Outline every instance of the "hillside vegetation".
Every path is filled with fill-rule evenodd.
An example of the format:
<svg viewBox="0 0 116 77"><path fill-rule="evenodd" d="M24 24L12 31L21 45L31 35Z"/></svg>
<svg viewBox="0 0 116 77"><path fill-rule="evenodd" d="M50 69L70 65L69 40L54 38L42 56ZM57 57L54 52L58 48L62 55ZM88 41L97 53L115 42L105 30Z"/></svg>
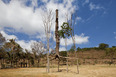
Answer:
<svg viewBox="0 0 116 77"><path fill-rule="evenodd" d="M35 42L31 45L32 49L32 51L28 51L26 48L25 50L13 39L8 40L10 41L6 41L4 37L3 37L1 33L0 36L0 68L11 68L28 67L46 67L47 60L46 56L47 56L45 49L46 50L43 43L41 42ZM59 52L60 56L64 56L60 59L60 65L66 65L66 58L62 58L64 57L68 57L67 56L71 58L71 57L74 58L75 56L75 54L77 54L77 58L79 58L79 62L80 66L82 64L93 64L91 65L100 64L107 64L111 65L112 64L116 64L116 48L115 46L109 47L109 45L107 44L102 43L98 45L100 46L99 47L87 48L79 48L78 46L76 53L74 51L74 46L72 46L70 50L66 52L67 51L63 51ZM50 53L50 64L55 64L55 66L58 62L57 58L56 60L55 58L54 60L55 52L53 49ZM75 60L69 59L68 64L71 65L76 65L77 62Z"/></svg>

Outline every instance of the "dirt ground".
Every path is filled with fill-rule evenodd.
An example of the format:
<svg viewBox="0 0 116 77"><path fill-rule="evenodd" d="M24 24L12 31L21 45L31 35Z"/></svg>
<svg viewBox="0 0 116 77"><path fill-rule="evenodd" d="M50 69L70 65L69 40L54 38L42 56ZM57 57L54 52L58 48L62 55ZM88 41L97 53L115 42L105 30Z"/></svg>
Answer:
<svg viewBox="0 0 116 77"><path fill-rule="evenodd" d="M76 66L69 66L69 70L67 74L66 67L67 66L64 66L60 67L60 72L57 72L57 67L55 67L50 69L50 73L46 73L46 68L25 68L9 69L0 69L0 77L116 77L116 65L110 65L112 66L106 65L83 65L79 66L79 74L76 73Z"/></svg>

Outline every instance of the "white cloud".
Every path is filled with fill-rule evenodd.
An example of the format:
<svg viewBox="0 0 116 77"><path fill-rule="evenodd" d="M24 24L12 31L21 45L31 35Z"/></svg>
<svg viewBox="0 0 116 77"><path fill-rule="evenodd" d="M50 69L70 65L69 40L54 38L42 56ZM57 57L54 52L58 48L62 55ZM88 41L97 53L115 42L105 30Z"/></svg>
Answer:
<svg viewBox="0 0 116 77"><path fill-rule="evenodd" d="M39 0L32 0L32 5L33 7L37 7L38 6L37 2L38 3L37 1Z"/></svg>
<svg viewBox="0 0 116 77"><path fill-rule="evenodd" d="M89 3L89 0L85 0L82 5L84 6L84 5Z"/></svg>
<svg viewBox="0 0 116 77"><path fill-rule="evenodd" d="M42 29L42 27L38 25L42 25L42 21L40 21L41 14L37 12L41 11L41 9L36 10L36 12L33 12L33 8L29 7L28 7L24 5L20 2L17 0L13 0L8 4L6 4L1 1L0 2L0 26L3 27L8 27L13 28L18 32L23 32L27 34L35 34L37 32L43 32Z"/></svg>
<svg viewBox="0 0 116 77"><path fill-rule="evenodd" d="M75 43L77 44L81 44L89 42L88 38L89 40L89 36L84 36L83 32L79 37L79 35L75 35ZM72 37L68 38L67 39L67 45L72 45L73 44ZM61 38L60 43L60 45L65 46L65 39Z"/></svg>
<svg viewBox="0 0 116 77"><path fill-rule="evenodd" d="M5 36L6 40L11 39L16 39L18 38L14 35L9 35L4 32L5 31L0 31L0 32L3 36L4 38Z"/></svg>
<svg viewBox="0 0 116 77"><path fill-rule="evenodd" d="M41 36L39 35L35 37L38 38L42 41L45 41L46 40L46 36L44 34L42 35Z"/></svg>
<svg viewBox="0 0 116 77"><path fill-rule="evenodd" d="M43 37L44 31L42 19L42 13L44 13L44 8L48 10L50 9L54 10L53 11L55 15L55 10L58 9L59 9L59 26L64 22L66 18L65 19L65 14L68 12L69 13L73 11L74 11L75 7L72 3L74 0L63 0L63 3L57 3L53 0L42 0L45 4L46 5L42 5L38 7L37 8L38 5L37 0L32 0L32 2L30 6L26 6L25 3L28 0L11 0L10 3L5 4L2 0L0 0L0 27L3 28L8 27L13 28L16 32L20 32L25 33L29 35L33 35L37 34L41 36L42 35ZM54 22L51 30L54 31L55 29L55 22ZM36 7L36 9L34 11L33 7ZM55 21L54 19L53 21Z"/></svg>
<svg viewBox="0 0 116 77"><path fill-rule="evenodd" d="M66 48L65 47L61 47L60 46L59 51L66 51Z"/></svg>
<svg viewBox="0 0 116 77"><path fill-rule="evenodd" d="M116 34L116 32L112 32L115 34Z"/></svg>
<svg viewBox="0 0 116 77"><path fill-rule="evenodd" d="M47 3L49 1L47 0L41 0L42 2Z"/></svg>
<svg viewBox="0 0 116 77"><path fill-rule="evenodd" d="M21 40L17 40L16 42L24 49L26 49L30 51L31 51L31 45L33 42L37 42L33 40L32 40L25 42L27 41Z"/></svg>
<svg viewBox="0 0 116 77"><path fill-rule="evenodd" d="M77 20L82 20L82 18L77 16Z"/></svg>
<svg viewBox="0 0 116 77"><path fill-rule="evenodd" d="M76 5L76 6L71 3L75 1L73 0L63 0L63 3L57 3L56 1L52 0L42 0L45 4L38 7L37 8L38 4L37 6L37 0L32 0L32 2L30 6L26 6L25 3L28 0L11 0L10 3L5 4L2 0L0 0L0 28L1 30L5 29L5 27L13 28L13 31L25 33L29 35L36 35L34 34L38 35L35 37L38 38L43 39L45 37L44 32L43 24L42 19L42 14L44 14L45 9L49 10L49 8L50 10L51 8L55 15L55 10L58 9L59 11L59 25L60 27L62 23L66 20L66 15L68 11L68 15L69 14L74 11L74 9L78 10L78 5ZM31 43L35 40L28 41L22 40L18 40L19 39L14 35L9 35L4 33L6 32L3 32L4 36L9 39L14 38L16 38L17 40L16 40L25 50L25 48L30 50L31 49L30 47ZM90 37L82 35L81 36L75 35L76 40L76 44L80 44L88 42L88 38ZM52 21L54 21L53 25L51 29L53 32L55 29L55 20ZM71 38L69 38L67 43L68 45L72 44ZM81 17L77 17L77 20L81 20L82 19ZM63 38L62 40L61 38L61 45L64 45L64 43L62 43ZM37 7L36 8L34 11L33 7ZM64 50L64 48L62 48L60 49Z"/></svg>
<svg viewBox="0 0 116 77"><path fill-rule="evenodd" d="M85 0L85 3L89 3L89 0Z"/></svg>
<svg viewBox="0 0 116 77"><path fill-rule="evenodd" d="M112 32L114 33L115 36L116 34L116 32ZM116 39L116 35L114 38Z"/></svg>
<svg viewBox="0 0 116 77"><path fill-rule="evenodd" d="M18 40L17 36L13 35L9 35L3 31L0 31L0 32L3 36L4 37L5 37L8 42L8 39L16 39L16 41L23 49L27 49L27 50L31 51L31 45L33 42L37 42L33 40L28 41L20 40Z"/></svg>
<svg viewBox="0 0 116 77"><path fill-rule="evenodd" d="M90 3L89 6L91 11L94 10L103 9L105 8L99 5L96 5L92 3Z"/></svg>

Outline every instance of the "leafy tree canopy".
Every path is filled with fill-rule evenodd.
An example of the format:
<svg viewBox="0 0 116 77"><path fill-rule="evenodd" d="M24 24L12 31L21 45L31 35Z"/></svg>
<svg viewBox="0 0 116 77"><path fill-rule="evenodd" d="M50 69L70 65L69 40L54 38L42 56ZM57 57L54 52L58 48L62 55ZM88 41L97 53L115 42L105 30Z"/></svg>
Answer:
<svg viewBox="0 0 116 77"><path fill-rule="evenodd" d="M100 43L99 46L100 49L104 49L109 47L109 45L104 43Z"/></svg>
<svg viewBox="0 0 116 77"><path fill-rule="evenodd" d="M68 38L71 34L70 30L71 31L72 30L70 26L69 27L69 23L65 22L64 22L61 27L61 30L59 30L59 36L62 38L66 38L68 35Z"/></svg>

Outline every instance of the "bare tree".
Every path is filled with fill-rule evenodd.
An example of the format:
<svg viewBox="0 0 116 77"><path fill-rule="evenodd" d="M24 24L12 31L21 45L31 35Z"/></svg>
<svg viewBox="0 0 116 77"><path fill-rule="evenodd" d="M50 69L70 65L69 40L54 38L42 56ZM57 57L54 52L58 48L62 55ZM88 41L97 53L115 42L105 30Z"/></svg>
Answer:
<svg viewBox="0 0 116 77"><path fill-rule="evenodd" d="M41 42L33 42L32 46L31 44L31 48L32 48L36 51L37 55L39 55L45 51L46 50L44 44Z"/></svg>
<svg viewBox="0 0 116 77"><path fill-rule="evenodd" d="M75 32L74 31L75 28L74 27L76 23L76 17L77 17L76 13L71 13L70 18L69 18L68 14L66 14L66 22L63 24L64 26L69 26L69 27L67 27L67 29L66 32L64 32L65 33L65 35L71 35L74 46L74 51L75 51L75 59L77 59L77 73L79 73L79 70L78 70L78 59L77 59L77 53L76 53L76 43L75 43L75 36L74 36L75 35ZM66 47L66 51L67 51L67 36L65 36L65 47ZM68 72L68 59L67 59L67 72ZM67 53L67 57L68 57L68 53ZM67 33L66 32L67 32Z"/></svg>
<svg viewBox="0 0 116 77"><path fill-rule="evenodd" d="M51 32L51 28L53 19L53 15L52 10L50 10L46 12L47 13L43 15L43 21L45 33L47 42L47 71L49 74L49 67L50 69L49 64L50 66L49 59L49 43Z"/></svg>
<svg viewBox="0 0 116 77"><path fill-rule="evenodd" d="M75 56L77 59L76 47L75 38L74 34L75 36L75 33L74 28L75 30L74 26L75 28L77 14L76 13L72 13L71 16L71 18L69 20L70 27L73 29L69 32L72 32L70 33L72 38L73 44L74 46ZM77 73L79 73L78 66L78 58L77 61Z"/></svg>
<svg viewBox="0 0 116 77"><path fill-rule="evenodd" d="M41 42L33 42L31 46L34 57L34 64L35 62L36 56L38 56L38 62L39 64L40 60L42 53L46 50L44 44Z"/></svg>

